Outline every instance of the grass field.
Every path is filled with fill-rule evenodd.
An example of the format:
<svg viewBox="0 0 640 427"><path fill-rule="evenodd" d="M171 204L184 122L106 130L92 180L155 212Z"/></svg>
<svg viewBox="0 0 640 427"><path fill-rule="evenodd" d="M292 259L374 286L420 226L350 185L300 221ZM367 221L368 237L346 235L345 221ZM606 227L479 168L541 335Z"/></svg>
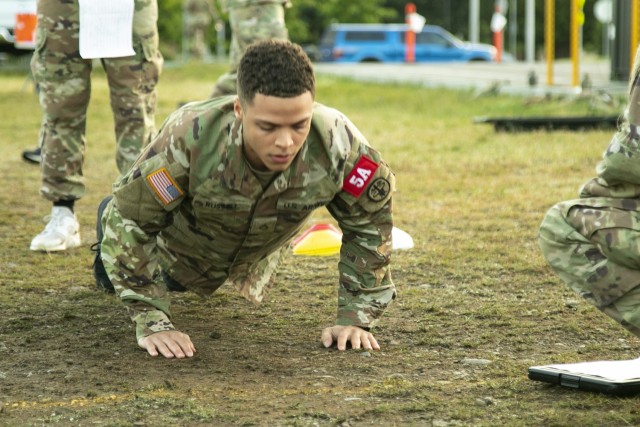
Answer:
<svg viewBox="0 0 640 427"><path fill-rule="evenodd" d="M547 208L561 200L576 197L579 186L593 175L595 165L610 138L612 131L495 133L491 126L472 124L474 115L581 115L595 112L594 98L536 100L513 97L474 97L473 93L394 85L363 84L319 75L316 99L346 113L395 169L398 187L394 205L396 226L412 234L416 248L393 254L393 273L399 296L375 332L383 349L378 352L345 352L322 348L318 340L323 327L332 324L335 310L337 257L289 257L267 302L258 308L249 305L231 289L222 289L206 301L184 293L174 299L174 323L192 337L199 353L191 360L153 359L135 345L133 328L118 300L95 289L91 271L96 206L116 179L113 126L104 74L95 71L88 125L85 176L88 193L76 206L82 229L84 247L64 253L42 254L28 251L30 239L40 231L51 206L38 195L39 169L20 160L20 151L36 145L41 112L36 97L20 72L0 72L0 178L0 426L76 425L81 426L221 425L366 426L640 426L640 405L636 397L615 397L545 385L528 380L527 369L531 365L638 357L640 341L570 292L550 271L537 248L537 228ZM194 64L166 68L159 87L158 125L180 102L205 98L223 66ZM318 211L313 220L328 221L328 213Z"/></svg>

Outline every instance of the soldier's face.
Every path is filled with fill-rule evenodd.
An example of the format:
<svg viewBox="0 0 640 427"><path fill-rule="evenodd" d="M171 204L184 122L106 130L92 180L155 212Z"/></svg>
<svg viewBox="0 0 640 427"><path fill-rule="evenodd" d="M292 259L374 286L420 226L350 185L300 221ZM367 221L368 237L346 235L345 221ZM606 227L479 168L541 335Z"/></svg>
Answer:
<svg viewBox="0 0 640 427"><path fill-rule="evenodd" d="M250 163L256 170L267 171L282 171L288 168L303 145L310 131L311 121L314 101L311 93L307 92L296 97L284 98L256 94L252 103L248 103L244 108L236 98L234 109L236 116L243 124L243 137L244 151Z"/></svg>

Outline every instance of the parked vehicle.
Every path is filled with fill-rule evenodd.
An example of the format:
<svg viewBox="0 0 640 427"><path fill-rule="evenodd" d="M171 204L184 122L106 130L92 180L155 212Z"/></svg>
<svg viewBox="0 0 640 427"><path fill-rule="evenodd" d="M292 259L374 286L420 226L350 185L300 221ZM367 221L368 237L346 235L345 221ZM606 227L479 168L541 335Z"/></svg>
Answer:
<svg viewBox="0 0 640 427"><path fill-rule="evenodd" d="M320 61L345 62L404 62L406 49L405 42L405 37L408 27L404 24L333 24L324 32L320 45ZM462 41L441 27L432 25L425 25L421 32L415 34L415 62L488 61L495 61L496 50L494 46L486 44L475 44Z"/></svg>
<svg viewBox="0 0 640 427"><path fill-rule="evenodd" d="M0 0L0 50L33 49L33 32L35 28L36 0ZM15 28L17 24L20 28Z"/></svg>

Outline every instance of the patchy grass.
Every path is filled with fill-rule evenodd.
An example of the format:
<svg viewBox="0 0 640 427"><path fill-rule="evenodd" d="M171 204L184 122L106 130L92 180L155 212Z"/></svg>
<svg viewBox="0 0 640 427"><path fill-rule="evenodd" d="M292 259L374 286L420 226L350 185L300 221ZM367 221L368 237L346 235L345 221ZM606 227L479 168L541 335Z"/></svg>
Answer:
<svg viewBox="0 0 640 427"><path fill-rule="evenodd" d="M637 400L576 391L532 382L525 375L530 365L638 357L639 340L577 298L550 272L539 252L536 240L537 228L546 210L557 201L575 197L579 186L591 176L612 132L495 133L489 125L473 125L474 115L576 115L594 113L594 98L535 100L512 97L475 98L471 92L426 89L414 86L365 84L319 75L317 100L343 110L382 153L397 173L398 189L394 203L396 225L414 236L415 249L394 253L393 275L400 295L375 332L383 347L380 352L326 350L319 345L320 330L334 319L337 257L315 258L289 257L267 302L257 309L226 288L205 301L185 293L174 300L175 323L192 336L199 353L191 360L152 359L135 346L133 328L118 301L95 290L91 272L95 209L116 177L113 126L104 74L98 69L94 72L92 101L89 112L85 174L88 193L77 205L85 246L65 253L46 255L28 251L30 239L41 230L50 205L38 196L39 168L21 162L20 151L36 145L41 110L24 74L13 71L0 74L0 143L3 147L0 236L0 424L9 426L38 425L302 425L561 426L615 426L640 424ZM224 66L191 64L185 67L166 67L159 89L158 124L181 102L206 97ZM469 358L490 360L486 365L465 364ZM314 221L330 221L327 212L317 212Z"/></svg>

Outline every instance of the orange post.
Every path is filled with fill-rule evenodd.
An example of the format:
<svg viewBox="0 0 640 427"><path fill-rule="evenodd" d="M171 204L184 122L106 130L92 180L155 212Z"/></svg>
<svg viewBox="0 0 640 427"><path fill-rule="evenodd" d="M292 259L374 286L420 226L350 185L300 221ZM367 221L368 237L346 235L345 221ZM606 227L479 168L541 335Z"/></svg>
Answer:
<svg viewBox="0 0 640 427"><path fill-rule="evenodd" d="M503 47L503 31L501 30L499 31L495 31L493 34L493 43L496 49L496 57L495 59L497 63L501 62Z"/></svg>
<svg viewBox="0 0 640 427"><path fill-rule="evenodd" d="M405 61L408 63L415 63L415 34L409 26L407 29L405 36ZM414 13L416 13L416 8L415 4L411 3L407 3L405 7L405 18L408 25L410 24L409 16Z"/></svg>
<svg viewBox="0 0 640 427"><path fill-rule="evenodd" d="M500 2L496 2L493 16L492 17L490 26L493 33L493 44L496 49L496 53L495 60L497 63L501 63L504 46L504 27L506 23L506 19L503 14L502 8Z"/></svg>

